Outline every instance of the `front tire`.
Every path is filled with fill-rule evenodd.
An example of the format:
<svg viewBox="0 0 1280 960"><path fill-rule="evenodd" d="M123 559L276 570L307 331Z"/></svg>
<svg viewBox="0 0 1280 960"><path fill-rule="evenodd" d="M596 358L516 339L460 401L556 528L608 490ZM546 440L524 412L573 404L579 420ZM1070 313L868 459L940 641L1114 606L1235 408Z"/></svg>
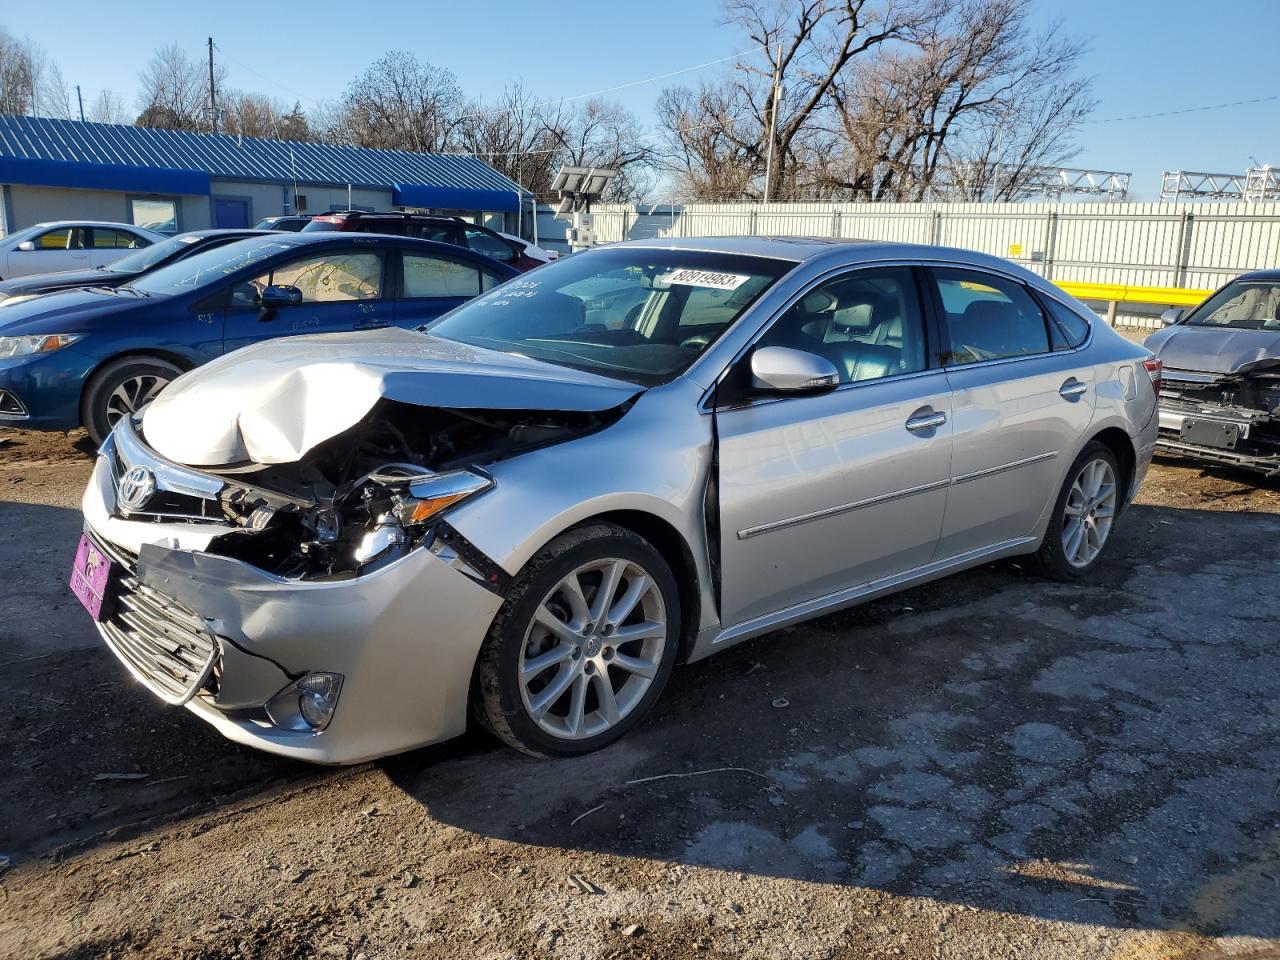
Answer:
<svg viewBox="0 0 1280 960"><path fill-rule="evenodd" d="M151 400L166 386L182 373L181 369L172 363L156 357L138 356L121 358L110 362L95 372L84 390L81 413L82 423L95 445L100 445L115 425L122 417L131 415Z"/></svg>
<svg viewBox="0 0 1280 960"><path fill-rule="evenodd" d="M1057 580L1074 580L1087 575L1098 565L1110 540L1118 514L1123 504L1122 474L1116 457L1104 443L1094 441L1084 449L1070 468L1058 497L1042 544L1036 556L1041 573Z"/></svg>
<svg viewBox="0 0 1280 960"><path fill-rule="evenodd" d="M659 697L673 667L681 633L679 593L669 566L649 543L631 531L602 522L574 529L553 540L517 577L480 650L471 708L481 724L506 744L535 757L565 757L586 754L616 740L641 721Z"/></svg>

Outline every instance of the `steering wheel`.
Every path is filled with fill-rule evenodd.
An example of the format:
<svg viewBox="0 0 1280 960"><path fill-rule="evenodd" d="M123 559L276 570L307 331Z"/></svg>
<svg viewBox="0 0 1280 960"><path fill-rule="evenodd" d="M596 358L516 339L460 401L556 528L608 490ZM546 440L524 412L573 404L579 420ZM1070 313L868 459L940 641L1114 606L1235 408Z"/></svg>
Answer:
<svg viewBox="0 0 1280 960"><path fill-rule="evenodd" d="M682 341L680 345L682 348L697 349L705 348L711 342L711 337L706 334L695 334Z"/></svg>

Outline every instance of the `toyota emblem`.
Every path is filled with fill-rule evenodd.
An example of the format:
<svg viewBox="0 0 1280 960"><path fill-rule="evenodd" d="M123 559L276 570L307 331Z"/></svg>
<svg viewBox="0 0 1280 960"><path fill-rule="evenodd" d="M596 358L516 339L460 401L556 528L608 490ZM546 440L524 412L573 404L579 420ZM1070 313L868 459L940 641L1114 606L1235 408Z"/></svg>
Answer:
<svg viewBox="0 0 1280 960"><path fill-rule="evenodd" d="M146 505L156 490L156 479L152 470L142 465L134 465L126 472L120 482L118 490L119 501L126 511L139 511Z"/></svg>

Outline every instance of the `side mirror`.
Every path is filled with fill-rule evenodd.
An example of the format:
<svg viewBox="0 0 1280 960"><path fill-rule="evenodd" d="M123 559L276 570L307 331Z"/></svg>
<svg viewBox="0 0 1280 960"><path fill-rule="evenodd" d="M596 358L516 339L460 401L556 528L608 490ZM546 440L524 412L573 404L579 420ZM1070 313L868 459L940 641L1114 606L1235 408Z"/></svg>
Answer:
<svg viewBox="0 0 1280 960"><path fill-rule="evenodd" d="M32 252L36 250L35 242L31 240L21 241L17 246L15 250L26 252Z"/></svg>
<svg viewBox="0 0 1280 960"><path fill-rule="evenodd" d="M751 366L753 384L756 388L781 393L799 393L818 392L836 387L839 383L839 373L831 362L817 355L792 348L770 346L757 349L752 355Z"/></svg>
<svg viewBox="0 0 1280 960"><path fill-rule="evenodd" d="M1179 308L1171 308L1164 311L1160 316L1161 325L1167 326L1174 325L1182 318L1184 311Z"/></svg>
<svg viewBox="0 0 1280 960"><path fill-rule="evenodd" d="M295 306L301 304L303 298L301 292L297 287L288 285L272 285L266 287L262 292L259 299L261 309L268 310L282 307Z"/></svg>

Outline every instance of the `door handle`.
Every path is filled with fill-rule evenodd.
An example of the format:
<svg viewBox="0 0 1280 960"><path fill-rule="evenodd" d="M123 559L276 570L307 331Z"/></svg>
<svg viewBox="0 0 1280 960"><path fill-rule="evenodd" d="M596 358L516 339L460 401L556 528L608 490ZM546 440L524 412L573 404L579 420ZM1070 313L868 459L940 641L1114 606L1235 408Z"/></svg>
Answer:
<svg viewBox="0 0 1280 960"><path fill-rule="evenodd" d="M1065 382L1061 387L1059 391L1060 395L1067 400L1074 401L1080 397L1086 392L1088 388L1086 384L1077 380L1073 377Z"/></svg>
<svg viewBox="0 0 1280 960"><path fill-rule="evenodd" d="M905 426L908 431L915 432L927 432L943 425L948 421L945 413L931 410L924 408L911 416L906 422Z"/></svg>

